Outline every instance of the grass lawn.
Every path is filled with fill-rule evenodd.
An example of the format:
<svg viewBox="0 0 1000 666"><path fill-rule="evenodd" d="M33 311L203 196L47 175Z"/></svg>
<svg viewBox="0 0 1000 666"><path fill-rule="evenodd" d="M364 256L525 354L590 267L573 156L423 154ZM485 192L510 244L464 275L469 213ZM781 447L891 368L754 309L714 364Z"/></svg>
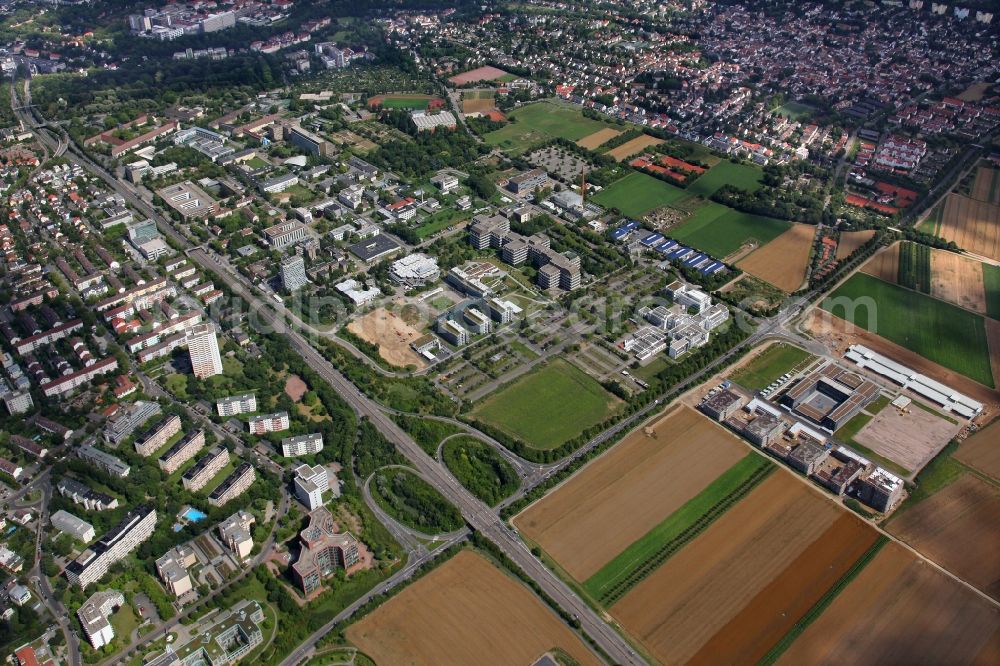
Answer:
<svg viewBox="0 0 1000 666"><path fill-rule="evenodd" d="M737 164L727 161L723 161L710 169L689 186L687 191L700 196L709 197L724 185L728 184L749 192L759 189L763 173L762 169L756 166Z"/></svg>
<svg viewBox="0 0 1000 666"><path fill-rule="evenodd" d="M139 621L135 613L130 605L127 603L122 606L112 615L110 620L116 637L122 637L127 644L131 639L131 633L139 626Z"/></svg>
<svg viewBox="0 0 1000 666"><path fill-rule="evenodd" d="M187 386L187 376L179 374L170 374L165 377L163 382L167 391L182 399L188 399Z"/></svg>
<svg viewBox="0 0 1000 666"><path fill-rule="evenodd" d="M614 411L619 401L601 387L596 380L566 361L558 360L520 378L514 383L484 400L473 410L472 415L524 441L528 446L543 450L555 448L578 435L585 429L601 422Z"/></svg>
<svg viewBox="0 0 1000 666"><path fill-rule="evenodd" d="M1000 320L1000 267L985 263L982 264L984 287L986 299L987 314L991 319Z"/></svg>
<svg viewBox="0 0 1000 666"><path fill-rule="evenodd" d="M731 375L730 379L746 388L754 390L762 390L782 375L813 360L814 356L799 348L785 343L780 343L771 346L758 356L750 361Z"/></svg>
<svg viewBox="0 0 1000 666"><path fill-rule="evenodd" d="M453 214L447 214L434 216L424 223L414 229L418 238L423 239L448 228L462 221L462 213L454 210Z"/></svg>
<svg viewBox="0 0 1000 666"><path fill-rule="evenodd" d="M436 309L441 310L445 310L451 307L454 303L451 299L446 296L438 296L430 301L430 305Z"/></svg>
<svg viewBox="0 0 1000 666"><path fill-rule="evenodd" d="M231 456L228 463L197 493L207 497L235 470L238 462L240 462L239 458Z"/></svg>
<svg viewBox="0 0 1000 666"><path fill-rule="evenodd" d="M635 172L606 187L593 198L594 202L608 208L618 208L625 216L638 218L655 209L675 202L687 196L685 191L646 174Z"/></svg>
<svg viewBox="0 0 1000 666"><path fill-rule="evenodd" d="M269 163L259 157L254 157L246 162L246 165L252 169L257 169L269 167Z"/></svg>
<svg viewBox="0 0 1000 666"><path fill-rule="evenodd" d="M658 559L659 552L680 540L693 538L698 532L692 533L692 528L699 526L702 530L746 493L775 466L766 459L756 454L748 454L711 483L707 487L642 537L609 562L583 584L584 589L593 597L604 602L613 594L613 600L623 596L623 591L614 589L626 584L629 578L648 562ZM636 579L631 585L640 582Z"/></svg>
<svg viewBox="0 0 1000 666"><path fill-rule="evenodd" d="M792 223L782 220L744 213L714 202L709 202L702 206L683 224L669 233L671 237L685 244L708 253L717 258L723 258L738 250L742 245L751 239L755 239L761 247L783 233L791 227Z"/></svg>
<svg viewBox="0 0 1000 666"><path fill-rule="evenodd" d="M514 121L500 129L485 135L485 139L488 144L510 153L522 153L533 145L554 138L560 138L575 141L611 125L584 117L579 109L570 105L552 101L546 101L527 105L512 112L509 116Z"/></svg>
<svg viewBox="0 0 1000 666"><path fill-rule="evenodd" d="M784 104L776 109L777 113L794 121L800 121L809 117L815 112L814 108L808 105L792 101Z"/></svg>
<svg viewBox="0 0 1000 666"><path fill-rule="evenodd" d="M923 294L905 289L865 274L857 273L822 302L821 307L835 315L925 357L929 360L960 373L990 388L994 387L984 320L981 316ZM851 311L837 299L850 299ZM875 307L865 307L865 302L871 302Z"/></svg>

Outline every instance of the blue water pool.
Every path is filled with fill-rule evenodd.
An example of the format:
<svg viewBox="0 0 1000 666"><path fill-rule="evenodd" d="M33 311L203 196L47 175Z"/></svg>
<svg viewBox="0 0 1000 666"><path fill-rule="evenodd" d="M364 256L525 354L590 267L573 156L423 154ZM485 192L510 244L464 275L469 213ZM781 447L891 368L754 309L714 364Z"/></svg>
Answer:
<svg viewBox="0 0 1000 666"><path fill-rule="evenodd" d="M179 532L183 529L183 525L176 523L175 522L172 528L174 532Z"/></svg>
<svg viewBox="0 0 1000 666"><path fill-rule="evenodd" d="M186 519L192 522L196 522L207 518L207 514L196 509L192 507L186 510L183 515Z"/></svg>

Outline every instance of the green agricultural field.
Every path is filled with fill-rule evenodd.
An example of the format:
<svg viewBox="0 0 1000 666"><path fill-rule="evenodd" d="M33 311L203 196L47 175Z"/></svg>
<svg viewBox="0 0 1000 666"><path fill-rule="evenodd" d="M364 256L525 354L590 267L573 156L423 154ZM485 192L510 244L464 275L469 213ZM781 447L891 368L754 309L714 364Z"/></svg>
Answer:
<svg viewBox="0 0 1000 666"><path fill-rule="evenodd" d="M897 274L897 284L927 294L931 292L931 248L925 245L908 242L903 242L900 246Z"/></svg>
<svg viewBox="0 0 1000 666"><path fill-rule="evenodd" d="M1000 321L1000 267L988 264L982 264L987 313L990 318Z"/></svg>
<svg viewBox="0 0 1000 666"><path fill-rule="evenodd" d="M773 345L731 375L730 379L744 387L755 391L764 389L782 375L796 369L802 369L810 362L814 360L814 356L799 348L785 343L779 343Z"/></svg>
<svg viewBox="0 0 1000 666"><path fill-rule="evenodd" d="M717 258L724 258L736 251L745 243L751 239L756 239L761 247L783 233L791 227L792 223L782 220L744 213L714 202L710 202L697 209L693 215L679 227L670 231L671 237L685 244L708 253Z"/></svg>
<svg viewBox="0 0 1000 666"><path fill-rule="evenodd" d="M584 117L578 109L570 105L552 101L546 101L528 105L514 111L508 117L513 121L502 128L483 136L487 143L513 154L523 153L531 146L555 138L560 138L575 141L611 125Z"/></svg>
<svg viewBox="0 0 1000 666"><path fill-rule="evenodd" d="M694 538L747 494L777 467L767 459L757 454L748 454L716 479L697 495L609 562L583 584L584 589L607 608Z"/></svg>
<svg viewBox="0 0 1000 666"><path fill-rule="evenodd" d="M608 186L592 198L594 202L607 208L616 208L628 217L639 218L654 209L676 202L688 196L684 190L642 173L634 172Z"/></svg>
<svg viewBox="0 0 1000 666"><path fill-rule="evenodd" d="M760 187L763 174L761 167L738 164L725 160L713 167L695 181L687 188L689 192L708 198L724 185L731 185L737 188L750 192L756 191Z"/></svg>
<svg viewBox="0 0 1000 666"><path fill-rule="evenodd" d="M831 313L939 364L962 374L990 388L994 387L984 320L982 316L925 295L890 284L869 275L857 273L822 302L821 307ZM874 303L874 308L865 307L865 303ZM847 298L847 307L843 302Z"/></svg>
<svg viewBox="0 0 1000 666"><path fill-rule="evenodd" d="M555 448L578 435L584 430L603 421L617 408L619 401L601 387L596 380L566 361L558 360L528 374L480 403L472 412L472 416L492 425L521 440L530 447L543 450Z"/></svg>

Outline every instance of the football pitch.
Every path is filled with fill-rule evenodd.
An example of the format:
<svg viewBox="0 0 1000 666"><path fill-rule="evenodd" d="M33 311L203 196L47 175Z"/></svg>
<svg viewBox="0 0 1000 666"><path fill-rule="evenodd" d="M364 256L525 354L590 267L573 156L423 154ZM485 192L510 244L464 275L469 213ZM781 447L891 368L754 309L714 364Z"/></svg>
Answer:
<svg viewBox="0 0 1000 666"><path fill-rule="evenodd" d="M593 197L593 201L607 208L616 208L628 217L639 218L652 210L678 201L689 195L683 190L645 174L636 172L621 179L606 187Z"/></svg>
<svg viewBox="0 0 1000 666"><path fill-rule="evenodd" d="M760 248L793 226L790 222L737 211L718 203L710 202L697 209L693 215L679 227L670 231L669 235L675 239L720 259L727 257L751 239L756 239Z"/></svg>
<svg viewBox="0 0 1000 666"><path fill-rule="evenodd" d="M486 134L484 138L488 144L510 153L522 153L533 145L555 138L562 138L573 142L611 125L584 116L577 108L561 103L549 101L530 104L512 112L509 116L512 121L500 129Z"/></svg>
<svg viewBox="0 0 1000 666"><path fill-rule="evenodd" d="M933 362L962 374L990 388L994 388L985 323L982 316L925 295L893 285L866 274L857 273L822 302L821 307L833 314L916 353ZM840 303L837 299L850 299ZM865 307L866 302L875 307Z"/></svg>
<svg viewBox="0 0 1000 666"><path fill-rule="evenodd" d="M521 440L530 447L542 450L555 448L578 435L586 429L601 422L613 412L619 401L603 389L598 382L568 362L558 360L528 374L481 402L472 412L472 416L492 425Z"/></svg>

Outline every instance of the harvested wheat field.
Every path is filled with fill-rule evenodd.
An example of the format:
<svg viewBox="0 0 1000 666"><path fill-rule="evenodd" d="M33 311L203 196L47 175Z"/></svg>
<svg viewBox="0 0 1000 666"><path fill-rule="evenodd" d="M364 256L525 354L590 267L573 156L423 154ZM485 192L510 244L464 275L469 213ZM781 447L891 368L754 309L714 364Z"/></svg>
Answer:
<svg viewBox="0 0 1000 666"><path fill-rule="evenodd" d="M663 140L644 134L604 153L607 155L619 161L623 161L629 157L642 151L649 147L661 144Z"/></svg>
<svg viewBox="0 0 1000 666"><path fill-rule="evenodd" d="M983 314L987 312L982 262L951 252L936 249L931 251L931 296Z"/></svg>
<svg viewBox="0 0 1000 666"><path fill-rule="evenodd" d="M578 146L589 150L593 150L621 134L621 131L610 128L604 128L581 139L576 142Z"/></svg>
<svg viewBox="0 0 1000 666"><path fill-rule="evenodd" d="M900 246L900 242L896 242L891 245L876 252L874 256L862 265L860 270L864 273L876 277L892 284L896 284L898 277L898 269Z"/></svg>
<svg viewBox="0 0 1000 666"><path fill-rule="evenodd" d="M709 527L612 606L610 613L662 663L686 663L697 657L702 662L725 663L727 654L741 655L771 649L763 635L781 637L784 619L774 616L807 608L822 595L825 590L801 590L802 598L794 588L808 578L821 588L827 567L836 580L840 564L835 564L841 550L848 552L845 561L865 542L841 534L844 524L833 525L845 514L787 471L772 474ZM805 564L802 559L814 542L823 539L825 556ZM722 631L733 637L727 644L725 635L713 640ZM807 571L795 572L792 567L808 567ZM744 611L753 608L752 618ZM812 603L806 597L816 593ZM793 577L779 584L784 576Z"/></svg>
<svg viewBox="0 0 1000 666"><path fill-rule="evenodd" d="M883 409L855 435L854 440L863 446L913 472L920 470L958 433L961 427L937 415L912 406L906 414L890 406Z"/></svg>
<svg viewBox="0 0 1000 666"><path fill-rule="evenodd" d="M348 330L368 342L378 346L380 356L390 364L400 367L411 365L421 368L425 366L424 361L411 349L410 344L422 335L417 329L407 323L399 316L383 308L379 308L348 324Z"/></svg>
<svg viewBox="0 0 1000 666"><path fill-rule="evenodd" d="M835 256L836 261L847 257L871 239L877 233L873 230L865 230L867 231L847 232L843 232L840 236Z"/></svg>
<svg viewBox="0 0 1000 666"><path fill-rule="evenodd" d="M643 428L637 430L540 501L535 503L515 518L514 523L526 537L537 543L577 580L583 582L625 549L660 523L748 453L746 447L720 426L687 407L676 407Z"/></svg>
<svg viewBox="0 0 1000 666"><path fill-rule="evenodd" d="M959 373L932 362L912 351L865 330L818 308L814 308L807 317L805 328L818 340L828 346L834 355L843 356L851 344L861 344L939 382L944 384L984 404L988 412L995 413L1000 405L1000 392L989 388ZM1000 377L996 371L1000 364L1000 345L990 345L990 352L995 377ZM991 320L986 319L988 335Z"/></svg>
<svg viewBox="0 0 1000 666"><path fill-rule="evenodd" d="M889 523L888 530L929 558L994 598L1000 600L1000 488L967 471L953 482L930 497L909 508Z"/></svg>
<svg viewBox="0 0 1000 666"><path fill-rule="evenodd" d="M959 247L972 253L1000 261L1000 206L961 195L952 192L947 198L940 226L936 234L944 239L955 242Z"/></svg>
<svg viewBox="0 0 1000 666"><path fill-rule="evenodd" d="M973 186L971 196L974 199L994 204L1000 204L1000 170L981 166L977 170L976 177Z"/></svg>
<svg viewBox="0 0 1000 666"><path fill-rule="evenodd" d="M795 224L789 229L739 262L737 266L743 270L761 279L786 292L793 292L802 285L809 262L813 239L816 229L815 225Z"/></svg>
<svg viewBox="0 0 1000 666"><path fill-rule="evenodd" d="M881 666L885 664L947 664L951 666L1000 663L1000 610L970 590L951 579L897 544L890 542L833 601L817 620L810 625L781 657L779 666L824 665Z"/></svg>
<svg viewBox="0 0 1000 666"><path fill-rule="evenodd" d="M1000 480L1000 421L997 421L971 436L961 443L953 457L968 466L996 480Z"/></svg>
<svg viewBox="0 0 1000 666"><path fill-rule="evenodd" d="M446 666L532 664L546 652L559 647L582 665L596 665L600 663L577 636L539 599L519 582L502 572L478 554L464 550L441 566L417 581L346 630L347 639L379 664L394 664Z"/></svg>

